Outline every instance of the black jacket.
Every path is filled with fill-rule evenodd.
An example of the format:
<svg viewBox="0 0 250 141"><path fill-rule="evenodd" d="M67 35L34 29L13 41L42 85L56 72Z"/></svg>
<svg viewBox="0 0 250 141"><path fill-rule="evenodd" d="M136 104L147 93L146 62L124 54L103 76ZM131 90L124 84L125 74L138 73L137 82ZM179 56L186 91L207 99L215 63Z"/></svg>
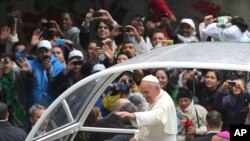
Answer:
<svg viewBox="0 0 250 141"><path fill-rule="evenodd" d="M0 141L24 141L27 135L24 130L23 130L12 125L7 121L0 121Z"/></svg>

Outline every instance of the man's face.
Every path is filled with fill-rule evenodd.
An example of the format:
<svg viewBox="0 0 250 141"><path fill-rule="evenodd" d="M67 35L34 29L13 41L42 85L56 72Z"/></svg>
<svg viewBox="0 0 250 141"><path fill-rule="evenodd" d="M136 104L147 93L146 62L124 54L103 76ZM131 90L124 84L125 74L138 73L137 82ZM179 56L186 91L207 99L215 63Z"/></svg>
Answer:
<svg viewBox="0 0 250 141"><path fill-rule="evenodd" d="M146 100L147 102L151 104L152 103L153 103L155 98L160 92L160 88L159 88L155 86L152 86L154 85L150 82L146 81L142 81L140 85L140 89L143 96Z"/></svg>
<svg viewBox="0 0 250 141"><path fill-rule="evenodd" d="M73 57L73 59L70 59L70 62L72 62L74 66L74 69L71 71L74 73L80 73L81 71L82 66L83 68L83 62L80 57Z"/></svg>
<svg viewBox="0 0 250 141"><path fill-rule="evenodd" d="M117 58L117 62L116 63L118 64L123 62L124 61L128 60L129 59L128 56L127 56L124 54L120 54Z"/></svg>
<svg viewBox="0 0 250 141"><path fill-rule="evenodd" d="M190 37L192 35L193 29L189 24L183 23L180 25L180 34L185 37Z"/></svg>
<svg viewBox="0 0 250 141"><path fill-rule="evenodd" d="M2 73L4 74L8 74L12 68L13 63L11 59L7 57L3 58L0 58L1 59L0 62L1 60L0 65L1 70L0 71L4 72Z"/></svg>
<svg viewBox="0 0 250 141"><path fill-rule="evenodd" d="M162 44L162 42L163 42L165 38L164 34L160 32L157 32L153 34L152 39L152 44L154 47L158 44Z"/></svg>
<svg viewBox="0 0 250 141"><path fill-rule="evenodd" d="M90 58L99 58L100 52L100 46L99 48L95 42L91 42L91 44L90 42L87 49L87 53L89 57Z"/></svg>
<svg viewBox="0 0 250 141"><path fill-rule="evenodd" d="M61 22L63 30L65 31L71 28L73 24L73 22L69 14L67 13L63 13L61 17Z"/></svg>
<svg viewBox="0 0 250 141"><path fill-rule="evenodd" d="M50 67L51 63L51 59L50 61L51 55L51 50L49 50L45 48L42 48L38 49L38 57L40 61L42 66L46 68Z"/></svg>
<svg viewBox="0 0 250 141"><path fill-rule="evenodd" d="M100 22L97 28L97 31L98 35L101 39L105 39L109 37L110 35L110 30L109 26L104 23L105 22Z"/></svg>
<svg viewBox="0 0 250 141"><path fill-rule="evenodd" d="M122 48L122 52L124 52L128 53L131 57L135 57L137 55L136 50L133 44L134 43L125 43Z"/></svg>
<svg viewBox="0 0 250 141"><path fill-rule="evenodd" d="M139 20L141 19L135 18L136 19L132 20L131 25L135 27L140 36L143 36L145 29L142 21Z"/></svg>
<svg viewBox="0 0 250 141"><path fill-rule="evenodd" d="M34 116L30 118L30 121L32 125L36 125L35 124L45 111L44 109L37 109L34 114Z"/></svg>
<svg viewBox="0 0 250 141"><path fill-rule="evenodd" d="M57 60L61 61L59 62L64 62L65 60L63 52L61 48L59 47L53 47L51 53L56 56Z"/></svg>

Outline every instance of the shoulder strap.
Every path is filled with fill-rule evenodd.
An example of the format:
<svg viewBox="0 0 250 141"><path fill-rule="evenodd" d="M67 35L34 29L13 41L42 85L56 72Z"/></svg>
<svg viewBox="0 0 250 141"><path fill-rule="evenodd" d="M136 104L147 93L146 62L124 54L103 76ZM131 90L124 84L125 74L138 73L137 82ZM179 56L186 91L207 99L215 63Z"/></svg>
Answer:
<svg viewBox="0 0 250 141"><path fill-rule="evenodd" d="M197 110L195 105L194 104L195 108L196 116L197 120L198 128L200 128L200 126L198 114Z"/></svg>

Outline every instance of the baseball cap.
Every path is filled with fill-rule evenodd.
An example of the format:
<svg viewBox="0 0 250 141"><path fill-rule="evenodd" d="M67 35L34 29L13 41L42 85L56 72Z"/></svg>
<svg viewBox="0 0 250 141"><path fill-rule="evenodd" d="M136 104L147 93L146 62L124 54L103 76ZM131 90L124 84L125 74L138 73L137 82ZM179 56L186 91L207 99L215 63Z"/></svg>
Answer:
<svg viewBox="0 0 250 141"><path fill-rule="evenodd" d="M83 55L81 51L77 50L73 50L69 53L68 60L69 60L73 57L77 57L75 56L81 57L81 60L83 60Z"/></svg>
<svg viewBox="0 0 250 141"><path fill-rule="evenodd" d="M195 25L192 19L187 18L183 18L185 19L182 19L180 23L185 23L189 25L194 29L195 29Z"/></svg>
<svg viewBox="0 0 250 141"><path fill-rule="evenodd" d="M49 50L53 49L52 48L50 41L46 40L42 40L38 43L37 48L37 49L44 48L45 48Z"/></svg>
<svg viewBox="0 0 250 141"><path fill-rule="evenodd" d="M94 65L91 71L91 73L95 73L106 69L106 67L102 64L98 64Z"/></svg>

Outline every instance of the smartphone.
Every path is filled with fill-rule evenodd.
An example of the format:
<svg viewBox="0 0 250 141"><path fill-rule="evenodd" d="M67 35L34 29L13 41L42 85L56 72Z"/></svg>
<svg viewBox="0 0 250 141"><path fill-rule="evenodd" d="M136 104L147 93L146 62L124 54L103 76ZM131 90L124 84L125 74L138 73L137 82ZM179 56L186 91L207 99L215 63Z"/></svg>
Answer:
<svg viewBox="0 0 250 141"><path fill-rule="evenodd" d="M52 26L52 24L48 22L44 22L42 23L41 24L43 29L50 29Z"/></svg>
<svg viewBox="0 0 250 141"><path fill-rule="evenodd" d="M120 27L119 30L119 31L123 33L128 32L129 32L129 28L124 27Z"/></svg>
<svg viewBox="0 0 250 141"><path fill-rule="evenodd" d="M172 40L163 40L162 45L164 46L173 45L174 43L174 41Z"/></svg>
<svg viewBox="0 0 250 141"><path fill-rule="evenodd" d="M99 17L103 15L99 12L93 12L93 17Z"/></svg>
<svg viewBox="0 0 250 141"><path fill-rule="evenodd" d="M56 45L64 45L65 44L65 40L63 39L56 39L55 42Z"/></svg>

